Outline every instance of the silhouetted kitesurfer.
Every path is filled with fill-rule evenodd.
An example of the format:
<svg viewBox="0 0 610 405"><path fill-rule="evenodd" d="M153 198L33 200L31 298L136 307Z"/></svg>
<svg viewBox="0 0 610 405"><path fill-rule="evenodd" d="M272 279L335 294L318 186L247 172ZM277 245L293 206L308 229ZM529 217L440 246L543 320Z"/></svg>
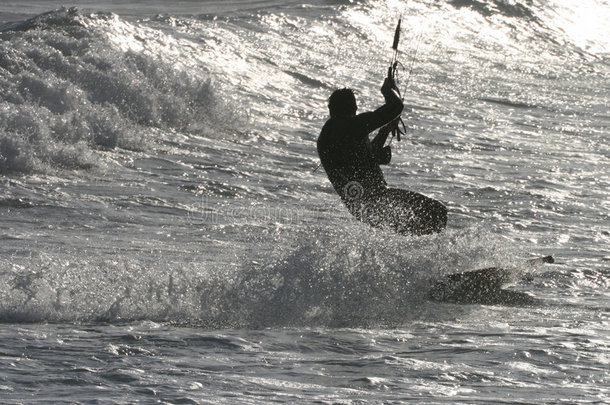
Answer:
<svg viewBox="0 0 610 405"><path fill-rule="evenodd" d="M384 146L388 136L404 107L402 101L398 95L394 80L388 76L384 82L381 90L386 103L375 111L358 114L356 99L351 89L341 89L333 92L328 103L331 118L325 123L317 142L317 150L323 166L331 183L351 213L358 219L374 227L388 227L398 233L420 235L440 232L445 228L447 219L447 208L438 201L411 191L387 187L380 165L390 163L391 151L389 146ZM373 140L369 141L369 132L381 128Z"/></svg>

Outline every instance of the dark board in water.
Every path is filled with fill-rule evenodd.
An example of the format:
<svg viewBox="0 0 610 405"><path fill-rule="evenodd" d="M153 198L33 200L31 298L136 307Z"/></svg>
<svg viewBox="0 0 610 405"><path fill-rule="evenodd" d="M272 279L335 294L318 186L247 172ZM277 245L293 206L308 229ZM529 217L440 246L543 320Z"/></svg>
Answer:
<svg viewBox="0 0 610 405"><path fill-rule="evenodd" d="M531 277L531 273L518 271L514 268L491 267L482 269L467 271L449 275L434 283L428 294L429 299L435 301L462 304L507 305L531 305L540 304L539 300L526 293L502 289L507 284L522 280L526 280ZM529 260L524 264L532 270L545 263L553 263L554 259L550 256Z"/></svg>

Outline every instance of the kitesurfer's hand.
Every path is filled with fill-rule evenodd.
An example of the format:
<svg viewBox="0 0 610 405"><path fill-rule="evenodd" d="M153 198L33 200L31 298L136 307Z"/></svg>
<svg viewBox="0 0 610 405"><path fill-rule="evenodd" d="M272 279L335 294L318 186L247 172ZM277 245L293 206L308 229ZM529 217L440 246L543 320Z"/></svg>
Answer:
<svg viewBox="0 0 610 405"><path fill-rule="evenodd" d="M395 82L393 78L389 77L386 77L382 86L381 89L382 94L383 94L391 90L398 92L398 89Z"/></svg>

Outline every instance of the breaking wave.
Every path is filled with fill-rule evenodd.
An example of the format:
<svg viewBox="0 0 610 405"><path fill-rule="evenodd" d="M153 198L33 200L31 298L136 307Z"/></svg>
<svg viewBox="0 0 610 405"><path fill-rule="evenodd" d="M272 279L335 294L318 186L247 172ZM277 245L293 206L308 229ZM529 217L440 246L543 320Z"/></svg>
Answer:
<svg viewBox="0 0 610 405"><path fill-rule="evenodd" d="M87 168L97 164L96 150L117 148L140 150L156 141L150 138L152 128L203 135L214 133L230 119L230 111L217 99L215 87L201 66L188 66L174 61L171 49L187 46L161 31L132 24L111 13L84 14L73 8L50 12L26 21L4 27L0 35L0 162L0 173L25 172L49 168ZM182 48L183 57L188 58L188 53Z"/></svg>

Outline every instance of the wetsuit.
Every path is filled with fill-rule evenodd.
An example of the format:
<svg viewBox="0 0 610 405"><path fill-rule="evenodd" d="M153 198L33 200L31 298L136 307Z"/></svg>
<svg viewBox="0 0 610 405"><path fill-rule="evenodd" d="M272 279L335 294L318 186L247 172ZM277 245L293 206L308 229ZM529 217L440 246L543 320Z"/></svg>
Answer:
<svg viewBox="0 0 610 405"><path fill-rule="evenodd" d="M412 234L419 235L439 232L445 228L447 219L447 209L442 203L417 193L400 189L388 188L379 164L389 163L389 147L383 147L389 129L385 126L399 116L403 108L403 103L395 92L385 84L382 90L386 103L377 110L356 115L331 117L325 124L317 141L317 150L323 166L334 188L351 213L358 219L375 227L388 227L401 234ZM368 138L369 133L380 127L384 127L372 142Z"/></svg>

